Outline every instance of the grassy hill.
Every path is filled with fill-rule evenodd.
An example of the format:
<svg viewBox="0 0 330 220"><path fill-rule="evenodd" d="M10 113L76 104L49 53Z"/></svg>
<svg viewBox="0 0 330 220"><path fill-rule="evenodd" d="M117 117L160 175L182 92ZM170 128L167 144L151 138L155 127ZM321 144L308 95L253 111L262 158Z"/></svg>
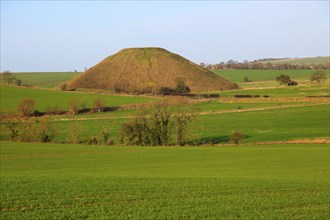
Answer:
<svg viewBox="0 0 330 220"><path fill-rule="evenodd" d="M105 59L98 64L68 82L69 88L85 88L102 89L129 92L153 92L163 87L175 88L177 83L178 79L182 79L188 85L192 92L201 92L219 90L225 90L238 88L237 84L232 83L214 74L210 71L205 69L178 55L161 48L129 48L121 51Z"/></svg>

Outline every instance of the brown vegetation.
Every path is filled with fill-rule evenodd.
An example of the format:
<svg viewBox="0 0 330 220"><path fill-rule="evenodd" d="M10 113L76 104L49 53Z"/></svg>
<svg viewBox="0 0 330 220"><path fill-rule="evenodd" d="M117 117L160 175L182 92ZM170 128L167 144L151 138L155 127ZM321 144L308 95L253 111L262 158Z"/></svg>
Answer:
<svg viewBox="0 0 330 220"><path fill-rule="evenodd" d="M113 55L108 57L96 65L67 83L70 89L83 88L113 90L117 92L140 93L154 93L164 86L175 90L179 78L185 85L181 88L185 89L188 87L191 92L200 92L226 90L240 88L237 84L228 81L178 55L161 48L134 48L130 49L125 49Z"/></svg>

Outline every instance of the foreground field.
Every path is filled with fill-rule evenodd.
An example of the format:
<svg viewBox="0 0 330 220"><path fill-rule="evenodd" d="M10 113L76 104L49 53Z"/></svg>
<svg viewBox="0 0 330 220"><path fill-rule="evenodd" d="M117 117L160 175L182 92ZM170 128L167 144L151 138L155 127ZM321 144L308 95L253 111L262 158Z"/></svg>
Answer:
<svg viewBox="0 0 330 220"><path fill-rule="evenodd" d="M100 219L190 219L249 218L326 219L329 214L329 145L286 145L260 146L184 148L166 147L113 147L73 145L31 144L1 142L1 219L17 218L22 219L50 218L63 219L81 218Z"/></svg>
<svg viewBox="0 0 330 220"><path fill-rule="evenodd" d="M151 100L151 98L142 97L122 96L111 95L93 94L84 93L68 92L57 91L37 89L31 88L25 88L10 86L0 85L1 97L1 101L0 110L16 110L22 100L28 98L35 100L35 106L36 110L41 111L45 111L48 107L52 107L56 106L62 110L67 110L69 105L70 100L74 99L79 100L85 99L87 103L87 107L91 107L94 100L100 97L104 98L106 106L116 106L128 104L138 103L145 102Z"/></svg>

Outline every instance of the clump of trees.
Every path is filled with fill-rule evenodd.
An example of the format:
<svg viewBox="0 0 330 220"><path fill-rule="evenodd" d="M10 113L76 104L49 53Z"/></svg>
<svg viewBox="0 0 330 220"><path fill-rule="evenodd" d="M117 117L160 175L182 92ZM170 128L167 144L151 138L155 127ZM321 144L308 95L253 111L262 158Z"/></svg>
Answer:
<svg viewBox="0 0 330 220"><path fill-rule="evenodd" d="M161 87L159 88L157 93L161 95L186 95L190 94L191 91L189 87L186 83L184 79L182 78L177 78L175 88L167 87Z"/></svg>
<svg viewBox="0 0 330 220"><path fill-rule="evenodd" d="M53 141L57 133L57 129L55 127L47 118L42 118L38 119L34 118L21 118L21 116L17 114L5 112L1 112L0 115L1 123L2 139L6 139L6 137L11 141L35 142L49 142Z"/></svg>
<svg viewBox="0 0 330 220"><path fill-rule="evenodd" d="M323 71L316 71L318 72L313 72L315 73L311 74L310 79L311 83L316 83L318 84L322 82L326 79L325 74Z"/></svg>
<svg viewBox="0 0 330 220"><path fill-rule="evenodd" d="M168 100L163 100L156 104L150 112L142 111L128 122L123 124L120 134L120 139L121 143L131 145L139 145L144 146L148 145L155 146L169 146L170 140L174 135L176 141L175 141L177 145L183 145L189 131L188 126L192 120L194 116L194 112L185 105L181 104L176 105L174 109L176 110L171 109Z"/></svg>
<svg viewBox="0 0 330 220"><path fill-rule="evenodd" d="M13 84L19 86L23 85L22 84L22 80L17 78L9 71L4 71L2 74L2 80L6 82L7 84L8 85Z"/></svg>
<svg viewBox="0 0 330 220"><path fill-rule="evenodd" d="M290 76L282 74L280 76L276 77L276 81L280 83L280 85L282 85L295 86L299 84L295 81L291 80Z"/></svg>

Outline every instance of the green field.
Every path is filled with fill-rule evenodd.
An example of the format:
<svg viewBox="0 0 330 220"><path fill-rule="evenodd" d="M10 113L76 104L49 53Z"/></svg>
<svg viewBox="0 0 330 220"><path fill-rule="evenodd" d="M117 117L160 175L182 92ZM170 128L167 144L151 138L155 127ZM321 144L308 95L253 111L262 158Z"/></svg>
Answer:
<svg viewBox="0 0 330 220"><path fill-rule="evenodd" d="M239 83L243 82L243 78L248 75L249 80L254 81L267 81L271 80L278 84L275 79L278 75L284 74L290 76L292 80L299 82L308 80L310 75L318 70L238 70L234 69L236 70L212 70L212 73L213 72L222 77L223 77L228 80L234 82ZM324 70L328 79L330 74L329 70Z"/></svg>
<svg viewBox="0 0 330 220"><path fill-rule="evenodd" d="M62 83L71 79L76 76L80 74L79 72L30 72L26 73L14 73L14 76L22 80L23 83L37 87L48 88L53 88L58 86Z"/></svg>
<svg viewBox="0 0 330 220"><path fill-rule="evenodd" d="M88 107L92 107L92 104L94 100L100 97L104 98L106 106L116 106L128 104L138 103L145 102L151 100L151 98L142 97L134 96L122 96L110 95L94 94L71 92L67 92L47 90L28 88L8 86L0 85L1 97L1 103L0 110L16 110L20 103L23 99L30 98L35 101L35 106L36 110L40 111L44 111L50 106L57 106L63 110L67 110L69 105L70 100L75 99L79 100L86 99L87 101Z"/></svg>
<svg viewBox="0 0 330 220"><path fill-rule="evenodd" d="M214 113L209 110L209 114L198 116L190 127L191 131L190 140L193 143L208 144L228 143L230 134L234 131L238 131L245 135L243 143L251 143L273 141L284 141L308 138L312 139L316 139L329 136L330 108L328 104L323 104L310 106L282 108L277 104L272 106L277 109L253 110L249 111L249 107L242 107L242 111L223 113ZM114 112L92 117L77 116L73 117L66 117L67 120L55 119L55 124L59 131L56 141L61 142L65 142L69 131L69 125L72 123L79 123L83 133L84 138L93 135L101 137L101 133L102 129L106 124L107 119L110 120L111 133L116 143L119 143L118 135L120 131L122 124L127 121L130 114L125 114L119 115ZM270 105L264 107L273 107ZM174 137L172 137L172 142L174 141Z"/></svg>
<svg viewBox="0 0 330 220"><path fill-rule="evenodd" d="M241 70L223 70L216 73L239 84L244 89L228 91L215 91L221 97L209 100L193 100L189 105L197 110L195 119L189 126L190 133L185 147L162 147L78 145L66 144L72 123L78 123L82 133L82 142L92 135L101 140L103 127L109 127L115 145L119 145L119 133L123 124L138 112L138 109L130 109L88 114L48 116L49 121L56 127L57 134L52 143L26 143L1 141L0 167L1 189L0 219L240 219L327 219L330 214L329 203L330 196L329 144L313 144L329 140L330 126L330 107L328 98L306 98L306 96L330 96L329 80L319 85L309 83L309 75L316 71L304 70L295 71ZM21 100L25 98L33 98L36 103L36 110L45 111L48 106L57 106L63 110L67 110L71 99L86 99L89 108L97 97L104 97L107 107L146 102L159 99L158 97L107 95L82 92L66 92L47 89L28 88L0 85L1 101L0 110L16 110ZM70 73L33 73L23 74L18 78L30 80L33 86L52 88L68 79ZM279 86L274 79L282 73L289 75L300 83L297 87ZM244 138L240 146L228 145L231 133L235 131L242 133ZM232 96L237 95L267 95L271 98L238 99ZM248 83L240 83L246 74L253 81ZM3 141L7 134L1 130L0 137ZM175 143L174 135L171 135L170 145ZM310 144L287 144L291 141ZM149 106L146 112L152 111ZM198 144L202 146L190 146Z"/></svg>
<svg viewBox="0 0 330 220"><path fill-rule="evenodd" d="M323 64L325 65L330 63L330 57L325 56L323 57L319 57L301 58L285 60L281 60L269 61L270 63L275 64L283 64L288 63L286 64L304 65L319 64ZM267 61L263 63L268 63L268 61Z"/></svg>
<svg viewBox="0 0 330 220"><path fill-rule="evenodd" d="M329 215L329 145L282 145L260 146L184 148L168 147L98 147L79 145L34 144L1 142L1 219L75 219L79 218L98 219L218 219L254 218L281 219L326 219Z"/></svg>

